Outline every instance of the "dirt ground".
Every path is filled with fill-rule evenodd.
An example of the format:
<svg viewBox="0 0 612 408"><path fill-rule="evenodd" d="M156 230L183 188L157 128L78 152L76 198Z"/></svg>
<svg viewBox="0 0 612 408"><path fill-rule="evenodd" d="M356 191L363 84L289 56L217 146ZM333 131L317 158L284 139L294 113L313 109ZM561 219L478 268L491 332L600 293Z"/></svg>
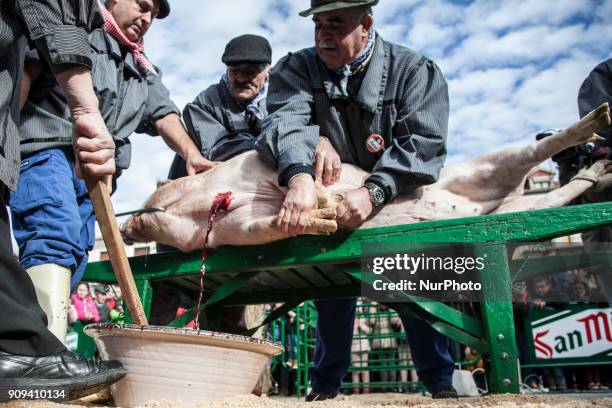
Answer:
<svg viewBox="0 0 612 408"><path fill-rule="evenodd" d="M612 398L607 397L588 399L577 399L569 397L555 396L498 395L479 398L464 398L457 400L434 401L427 397L419 396L406 396L399 394L372 394L368 395L345 397L340 396L333 400L313 403L306 403L293 398L279 398L257 397L252 395L242 396L199 404L196 408L249 408L253 407L270 408L391 408L399 407L426 408L549 408L612 408ZM58 404L46 402L12 402L4 404L0 404L0 408L65 408L88 407L102 407L97 404ZM145 406L151 408L187 408L192 406L178 402L162 401Z"/></svg>

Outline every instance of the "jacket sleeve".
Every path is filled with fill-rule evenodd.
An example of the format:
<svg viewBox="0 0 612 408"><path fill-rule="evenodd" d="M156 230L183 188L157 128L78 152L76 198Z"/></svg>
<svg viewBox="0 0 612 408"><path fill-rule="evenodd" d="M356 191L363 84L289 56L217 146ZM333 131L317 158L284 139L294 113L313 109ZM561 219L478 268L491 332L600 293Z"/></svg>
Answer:
<svg viewBox="0 0 612 408"><path fill-rule="evenodd" d="M295 54L289 54L277 63L270 75L270 89L267 99L267 106L269 114L263 122L261 133L255 147L264 159L277 166L280 185L286 185L283 175L290 169L296 169L300 172L314 173L313 167L315 151L320 131L319 126L312 124L313 108L313 91L311 82L305 69L306 64Z"/></svg>
<svg viewBox="0 0 612 408"><path fill-rule="evenodd" d="M156 67L158 75L150 73L147 76L148 87L147 88L148 95L147 96L145 110L140 123L136 131L138 133L146 133L152 136L159 136L154 125L155 121L171 113L175 113L180 115L180 111L170 98L170 94L168 90L162 82L162 73L160 69Z"/></svg>
<svg viewBox="0 0 612 408"><path fill-rule="evenodd" d="M585 116L590 112L606 101L612 104L612 59L608 59L596 67L585 80L581 86L579 91L578 100L579 113L581 118ZM596 132L607 139L607 145L612 146L612 126Z"/></svg>
<svg viewBox="0 0 612 408"><path fill-rule="evenodd" d="M102 25L103 21L96 0L15 0L15 8L17 15L22 22L24 31L29 40L33 42L51 66L54 72L59 72L76 64L92 68L91 50L88 40L88 33Z"/></svg>
<svg viewBox="0 0 612 408"><path fill-rule="evenodd" d="M422 58L407 76L403 96L399 102L396 122L393 127L393 140L374 167L372 175L366 180L384 187L389 199L393 199L400 193L410 191L420 186L433 183L437 180L446 157L446 144L449 110L449 104L447 84L439 68L432 61Z"/></svg>
<svg viewBox="0 0 612 408"><path fill-rule="evenodd" d="M215 113L214 107L210 106L205 101L204 95L200 94L193 102L186 105L183 111L183 116L187 130L204 157L210 159L211 149L221 140L229 136L229 132Z"/></svg>

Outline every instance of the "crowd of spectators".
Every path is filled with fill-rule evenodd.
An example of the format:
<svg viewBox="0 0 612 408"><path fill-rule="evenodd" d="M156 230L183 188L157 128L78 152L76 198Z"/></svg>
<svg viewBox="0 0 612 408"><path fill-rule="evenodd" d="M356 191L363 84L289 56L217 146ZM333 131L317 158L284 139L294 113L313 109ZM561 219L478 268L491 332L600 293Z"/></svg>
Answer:
<svg viewBox="0 0 612 408"><path fill-rule="evenodd" d="M68 320L70 324L80 321L84 324L93 323L123 323L124 319L122 296L120 287L117 285L110 285L92 284L85 282L79 282L74 292L70 298L71 303L68 312Z"/></svg>
<svg viewBox="0 0 612 408"><path fill-rule="evenodd" d="M530 366L529 352L525 321L526 316L534 310L564 311L571 305L602 307L607 306L597 274L587 269L577 269L534 278L529 282L521 282L515 283L513 296L515 321L515 329L520 356L521 366ZM609 379L604 376L605 366L590 365L582 366L560 366L555 366L534 368L530 367L522 367L522 374L525 384L534 389L546 389L550 391L587 390L593 391L609 390Z"/></svg>

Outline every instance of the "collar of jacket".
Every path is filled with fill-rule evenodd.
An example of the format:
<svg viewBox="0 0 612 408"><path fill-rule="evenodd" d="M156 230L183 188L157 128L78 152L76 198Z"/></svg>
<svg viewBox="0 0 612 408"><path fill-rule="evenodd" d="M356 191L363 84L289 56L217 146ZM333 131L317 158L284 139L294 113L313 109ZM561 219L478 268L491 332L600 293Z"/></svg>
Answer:
<svg viewBox="0 0 612 408"><path fill-rule="evenodd" d="M382 109L382 104L389 70L390 50L386 43L378 32L376 34L376 43L361 87L357 96L353 101L362 109L369 112L374 113ZM323 87L325 91L330 99L349 99L348 94L343 90L338 82L333 80L331 72L317 56L321 68Z"/></svg>
<svg viewBox="0 0 612 408"><path fill-rule="evenodd" d="M146 77L146 73L142 72L133 56L130 52L126 52L125 57L123 57L119 43L108 33L101 29L100 29L91 34L93 37L91 42L91 46L98 51L107 51L112 55L115 60L119 61L123 60L126 67L136 75L142 78ZM103 38L98 38L99 34Z"/></svg>

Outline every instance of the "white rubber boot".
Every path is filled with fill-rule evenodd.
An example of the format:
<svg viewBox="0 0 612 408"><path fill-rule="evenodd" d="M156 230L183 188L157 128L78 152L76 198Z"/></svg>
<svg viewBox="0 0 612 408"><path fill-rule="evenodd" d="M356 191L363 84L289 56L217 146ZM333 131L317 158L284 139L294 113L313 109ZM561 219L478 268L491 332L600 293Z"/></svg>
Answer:
<svg viewBox="0 0 612 408"><path fill-rule="evenodd" d="M66 342L66 338L68 322L68 308L70 304L70 285L71 273L70 269L56 264L44 264L31 267L27 271L34 284L38 301L48 318L48 328L64 345Z"/></svg>

